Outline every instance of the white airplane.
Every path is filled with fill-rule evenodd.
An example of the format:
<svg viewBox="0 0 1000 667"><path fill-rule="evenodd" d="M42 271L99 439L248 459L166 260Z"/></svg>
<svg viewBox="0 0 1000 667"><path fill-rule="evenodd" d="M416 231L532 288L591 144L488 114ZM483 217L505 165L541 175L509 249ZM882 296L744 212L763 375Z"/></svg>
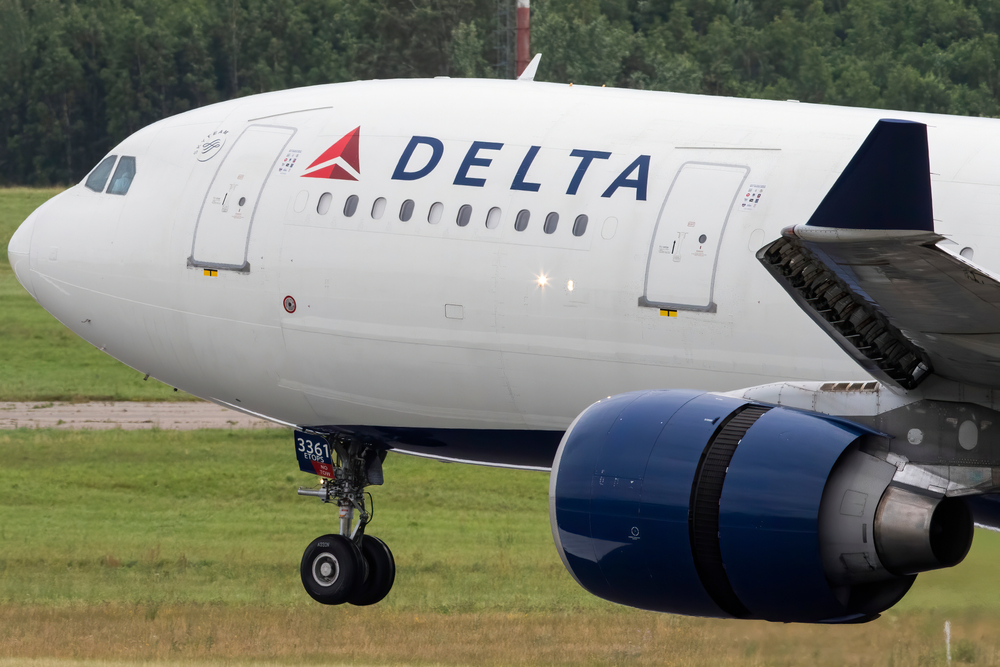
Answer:
<svg viewBox="0 0 1000 667"><path fill-rule="evenodd" d="M380 484L387 451L491 465L551 470L550 513L555 544L570 573L589 591L609 600L646 609L706 616L831 623L868 621L903 597L919 571L956 565L970 549L974 524L1000 526L991 494L1000 493L1000 246L1000 124L993 120L541 83L519 80L402 80L337 84L259 95L192 110L149 126L123 141L81 182L40 207L18 229L7 250L19 281L43 307L85 340L144 374L221 405L293 426L300 467L322 479L319 490L299 490L340 507L340 529L309 544L300 565L304 587L320 603L372 604L390 592L396 567L387 545L367 533L366 485Z"/></svg>

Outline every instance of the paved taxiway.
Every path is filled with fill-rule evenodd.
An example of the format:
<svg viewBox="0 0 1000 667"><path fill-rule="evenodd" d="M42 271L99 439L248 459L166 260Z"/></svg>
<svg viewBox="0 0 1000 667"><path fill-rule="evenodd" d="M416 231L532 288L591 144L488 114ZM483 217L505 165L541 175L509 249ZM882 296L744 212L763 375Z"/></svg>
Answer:
<svg viewBox="0 0 1000 667"><path fill-rule="evenodd" d="M217 428L270 428L279 426L268 421L248 416L207 402L193 401L172 403L154 402L92 402L86 403L0 402L0 429L35 428L89 429L96 430L121 428L128 430L157 428L161 429L186 430Z"/></svg>

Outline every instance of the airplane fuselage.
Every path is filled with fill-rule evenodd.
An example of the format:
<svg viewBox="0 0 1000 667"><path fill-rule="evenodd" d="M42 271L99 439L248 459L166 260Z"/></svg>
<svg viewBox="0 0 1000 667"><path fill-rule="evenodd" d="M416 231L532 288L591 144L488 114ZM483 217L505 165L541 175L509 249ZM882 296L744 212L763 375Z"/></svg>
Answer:
<svg viewBox="0 0 1000 667"><path fill-rule="evenodd" d="M159 122L126 139L112 154L136 157L136 174L125 197L75 186L40 209L12 242L11 257L20 278L45 307L84 339L140 371L198 396L295 424L360 424L407 427L562 430L593 401L627 390L679 387L722 391L782 380L864 379L864 373L797 308L754 257L788 225L805 223L879 117L915 119L928 124L936 229L975 253L976 263L997 270L997 236L990 231L1000 206L1000 125L991 120L537 83L441 79L338 84L263 95L206 107Z"/></svg>

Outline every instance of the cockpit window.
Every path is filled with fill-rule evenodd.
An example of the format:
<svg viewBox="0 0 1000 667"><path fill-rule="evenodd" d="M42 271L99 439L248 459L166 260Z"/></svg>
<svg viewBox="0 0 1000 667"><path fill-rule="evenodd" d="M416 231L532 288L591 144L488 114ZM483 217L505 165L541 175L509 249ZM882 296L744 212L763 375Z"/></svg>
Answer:
<svg viewBox="0 0 1000 667"><path fill-rule="evenodd" d="M135 162L135 158L131 156L123 156L119 162L107 191L108 194L123 195L127 194L136 172Z"/></svg>
<svg viewBox="0 0 1000 667"><path fill-rule="evenodd" d="M85 182L85 187L99 193L103 191L113 167L117 156L111 155L100 162L98 166L90 173Z"/></svg>

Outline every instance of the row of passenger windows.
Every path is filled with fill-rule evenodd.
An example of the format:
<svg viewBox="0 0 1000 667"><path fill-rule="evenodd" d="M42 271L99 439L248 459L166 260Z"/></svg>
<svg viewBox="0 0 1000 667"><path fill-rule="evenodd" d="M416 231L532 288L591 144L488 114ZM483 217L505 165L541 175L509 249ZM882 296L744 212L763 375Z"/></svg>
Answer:
<svg viewBox="0 0 1000 667"><path fill-rule="evenodd" d="M460 206L456 216L456 225L464 228L472 221L473 209L470 204ZM494 229L499 225L502 211L499 207L491 207L485 216L484 223L487 229ZM515 217L514 229L519 232L525 231L529 225L531 214L529 210L522 208ZM427 216L428 223L437 224L441 221L445 206L440 202L435 202L430 206ZM401 204L398 217L401 222L411 221L415 208L414 200L407 199ZM553 234L559 225L560 215L556 212L550 212L545 218L543 225L544 234ZM573 235L579 237L585 234L589 220L587 215L581 214L575 218L572 229ZM347 217L353 217L358 210L359 200L358 195L350 195L344 203L343 214ZM374 201L371 211L371 219L382 219L388 202L385 198L379 197ZM333 197L331 193L325 193L320 196L316 210L319 215L326 215L330 209Z"/></svg>
<svg viewBox="0 0 1000 667"><path fill-rule="evenodd" d="M132 156L122 156L107 188L107 194L126 195L136 174L136 159ZM117 160L117 155L110 155L100 162L98 166L89 174L84 183L87 188L99 193L103 192Z"/></svg>

